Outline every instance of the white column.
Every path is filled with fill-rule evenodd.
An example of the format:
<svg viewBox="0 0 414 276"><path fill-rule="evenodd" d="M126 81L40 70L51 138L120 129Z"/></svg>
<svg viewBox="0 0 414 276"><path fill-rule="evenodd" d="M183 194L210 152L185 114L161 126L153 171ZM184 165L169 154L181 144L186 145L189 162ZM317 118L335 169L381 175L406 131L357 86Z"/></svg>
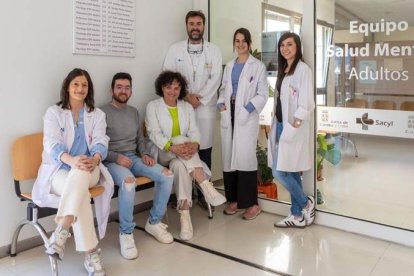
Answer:
<svg viewBox="0 0 414 276"><path fill-rule="evenodd" d="M303 56L305 61L311 68L314 74L314 83L315 81L315 43L315 1L302 0L303 6L302 31L301 33L302 37L303 51ZM305 193L309 194L313 194L315 182L314 177L314 169L315 161L312 164L312 169L304 173L304 189ZM312 137L314 146L316 132ZM314 123L312 123L313 128L314 130ZM311 122L314 122L313 118Z"/></svg>

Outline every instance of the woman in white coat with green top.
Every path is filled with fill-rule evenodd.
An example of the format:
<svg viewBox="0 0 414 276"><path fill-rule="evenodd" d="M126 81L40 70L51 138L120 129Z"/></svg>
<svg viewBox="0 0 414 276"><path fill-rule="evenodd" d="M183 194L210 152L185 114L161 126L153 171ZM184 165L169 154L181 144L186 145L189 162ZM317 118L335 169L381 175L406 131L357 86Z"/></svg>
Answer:
<svg viewBox="0 0 414 276"><path fill-rule="evenodd" d="M233 46L238 56L227 64L225 68L217 106L221 115L221 132L223 171L226 198L229 204L223 212L228 215L232 215L245 208L243 218L247 220L254 219L261 211L257 199L257 167L256 148L259 129L259 115L268 100L268 86L265 67L263 63L249 54L252 42L250 32L244 28L239 28L233 35Z"/></svg>
<svg viewBox="0 0 414 276"><path fill-rule="evenodd" d="M315 215L315 201L313 196L308 196L304 193L302 185L301 172L311 169L313 160L313 148L311 136L313 132L311 127L313 110L315 106L314 99L312 75L312 71L302 60L301 40L297 34L288 32L282 35L278 43L278 75L276 88L279 93L276 101L276 105L269 142L270 156L272 156L272 168L273 176L290 192L291 198L291 214L284 219L275 223L275 227L295 227L302 228L313 223Z"/></svg>

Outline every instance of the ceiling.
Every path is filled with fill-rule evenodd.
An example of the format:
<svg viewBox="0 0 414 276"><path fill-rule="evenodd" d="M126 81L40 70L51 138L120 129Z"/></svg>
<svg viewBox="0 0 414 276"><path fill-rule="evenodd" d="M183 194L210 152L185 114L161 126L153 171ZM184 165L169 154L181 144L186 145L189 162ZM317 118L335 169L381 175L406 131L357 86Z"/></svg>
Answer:
<svg viewBox="0 0 414 276"><path fill-rule="evenodd" d="M335 0L335 12L336 10L335 19L335 29L349 29L349 20L354 20L358 17L360 22L372 23L379 22L382 18L386 21L392 21L396 22L403 21L407 21L409 26L414 26L414 0Z"/></svg>

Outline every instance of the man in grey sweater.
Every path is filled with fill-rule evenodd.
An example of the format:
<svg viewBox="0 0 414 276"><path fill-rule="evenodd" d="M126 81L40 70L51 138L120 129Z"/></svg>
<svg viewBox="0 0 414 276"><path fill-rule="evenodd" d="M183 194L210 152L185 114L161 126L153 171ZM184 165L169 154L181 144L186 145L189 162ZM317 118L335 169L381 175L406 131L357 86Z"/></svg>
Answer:
<svg viewBox="0 0 414 276"><path fill-rule="evenodd" d="M155 183L155 190L153 204L150 214L145 226L145 230L159 241L163 243L173 243L173 236L167 231L167 225L163 224L161 221L166 211L166 208L171 191L173 180L172 172L166 168L156 163L154 158L150 153L149 140L145 140L140 122L138 110L127 103L132 94L132 79L130 74L121 72L114 75L111 85L112 101L100 108L105 112L106 116L107 127L106 134L110 137L108 152L108 156L104 162L113 178L116 185L119 186L118 195L119 193L118 202L120 226L120 239L121 255L127 259L134 259L138 257L138 251L135 244L133 233L135 223L133 220L133 213L135 194L135 176L145 176L151 178Z"/></svg>

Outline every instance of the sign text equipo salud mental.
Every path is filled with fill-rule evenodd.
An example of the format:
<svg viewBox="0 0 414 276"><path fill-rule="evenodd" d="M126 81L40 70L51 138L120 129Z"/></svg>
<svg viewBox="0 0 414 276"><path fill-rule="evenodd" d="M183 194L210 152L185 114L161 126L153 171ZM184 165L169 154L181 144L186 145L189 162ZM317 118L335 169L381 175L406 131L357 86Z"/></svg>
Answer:
<svg viewBox="0 0 414 276"><path fill-rule="evenodd" d="M346 56L355 57L368 57L372 54L375 56L395 57L412 56L414 49L414 45L409 45L391 46L389 43L380 42L373 44L373 47L370 47L370 43L366 43L363 45L358 47L345 44L343 48L333 45L329 45L326 53L328 57L342 57ZM367 37L371 33L385 33L385 35L390 35L395 31L402 32L408 30L408 22L404 21L396 22L388 22L381 18L380 22L368 23L363 23L359 24L358 21L350 21L349 26L349 33L354 34L360 33ZM355 67L353 67L349 75L349 79L354 78L364 80L383 80L406 81L409 79L408 70L396 70L392 71L387 68L381 67L375 71L368 67L362 68L358 73Z"/></svg>

